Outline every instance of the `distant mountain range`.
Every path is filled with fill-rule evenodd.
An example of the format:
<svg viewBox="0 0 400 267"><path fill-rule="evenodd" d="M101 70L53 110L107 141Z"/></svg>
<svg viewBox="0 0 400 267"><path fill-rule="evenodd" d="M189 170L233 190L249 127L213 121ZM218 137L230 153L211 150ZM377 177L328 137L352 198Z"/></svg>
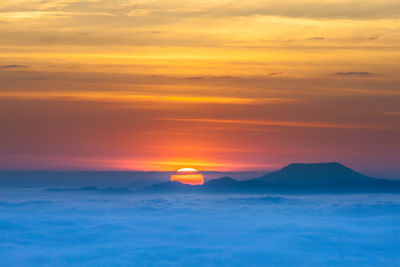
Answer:
<svg viewBox="0 0 400 267"><path fill-rule="evenodd" d="M0 188L30 187L49 188L73 188L92 187L105 188L110 187L117 188L126 187L133 190L145 187L168 180L176 172L158 171L151 171L147 172L141 171L0 171ZM227 172L205 171L202 173L207 181L213 179L225 176L229 176L241 180L251 177L256 177L263 174L263 172Z"/></svg>
<svg viewBox="0 0 400 267"><path fill-rule="evenodd" d="M186 193L194 192L203 193L355 193L359 192L384 193L400 193L400 181L374 178L363 175L339 163L335 163L295 164L291 164L279 170L254 179L240 181L227 177L220 178L206 182L203 186L195 186L185 185L178 182L167 182L155 185L139 190L139 192L146 193L173 193L177 192Z"/></svg>
<svg viewBox="0 0 400 267"><path fill-rule="evenodd" d="M122 194L163 193L231 193L246 194L269 193L400 193L400 180L379 179L366 176L340 164L341 163L327 163L302 164L298 163L291 164L277 171L265 174L251 172L245 173L202 172L209 179L204 185L194 186L183 184L179 182L160 182L169 178L173 172L21 172L0 172L0 187L38 187L45 188L49 192L73 192ZM237 177L258 177L245 180L239 180L229 177L216 178L233 174Z"/></svg>

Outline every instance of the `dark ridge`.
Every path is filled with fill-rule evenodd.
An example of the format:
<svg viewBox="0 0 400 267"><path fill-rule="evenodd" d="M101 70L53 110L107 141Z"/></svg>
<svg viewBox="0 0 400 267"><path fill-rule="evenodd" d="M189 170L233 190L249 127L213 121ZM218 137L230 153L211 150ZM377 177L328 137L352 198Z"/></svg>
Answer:
<svg viewBox="0 0 400 267"><path fill-rule="evenodd" d="M141 192L181 192L190 193L194 192L209 193L239 193L243 194L284 193L291 193L295 194L300 193L400 193L400 181L371 178L355 171L337 162L332 162L328 163L311 163L313 164L297 163L291 164L275 172L270 173L258 178L242 181L238 181L228 177L212 180L207 182L202 186L193 186L170 182L160 184L146 188Z"/></svg>
<svg viewBox="0 0 400 267"><path fill-rule="evenodd" d="M202 191L214 192L235 191L235 192L240 190L241 188L241 183L234 179L229 177L222 177L222 178L211 180L205 183L202 188Z"/></svg>
<svg viewBox="0 0 400 267"><path fill-rule="evenodd" d="M205 183L204 186L222 186L231 185L235 185L239 183L238 181L230 177L222 177L217 179L211 180Z"/></svg>
<svg viewBox="0 0 400 267"><path fill-rule="evenodd" d="M193 186L185 184L175 181L169 181L167 182L166 182L150 186L143 189L137 191L137 192L142 193L173 193L171 192L177 193L175 192L182 193L189 193L194 192L199 190L201 186Z"/></svg>
<svg viewBox="0 0 400 267"><path fill-rule="evenodd" d="M375 178L368 177L357 172L337 162L332 162L328 163L313 163L309 164L301 163L294 163L287 166L278 171L267 174L259 178L258 179L271 184L294 185L315 185L332 184L353 183L370 182Z"/></svg>

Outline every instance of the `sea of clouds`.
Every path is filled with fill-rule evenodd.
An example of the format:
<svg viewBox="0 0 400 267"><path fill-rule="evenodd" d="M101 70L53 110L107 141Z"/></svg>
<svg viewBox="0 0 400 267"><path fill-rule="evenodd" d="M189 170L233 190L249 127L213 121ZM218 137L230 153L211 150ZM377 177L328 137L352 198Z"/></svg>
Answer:
<svg viewBox="0 0 400 267"><path fill-rule="evenodd" d="M242 195L163 195L107 194L96 192L51 192L41 189L0 189L0 266L254 266L258 265L281 266L397 266L400 262L400 195L262 195L258 196Z"/></svg>

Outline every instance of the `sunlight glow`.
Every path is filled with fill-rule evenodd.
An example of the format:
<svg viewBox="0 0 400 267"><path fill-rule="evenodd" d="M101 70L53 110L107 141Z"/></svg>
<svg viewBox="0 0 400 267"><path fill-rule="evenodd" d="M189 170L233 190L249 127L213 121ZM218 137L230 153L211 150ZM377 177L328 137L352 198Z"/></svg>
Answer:
<svg viewBox="0 0 400 267"><path fill-rule="evenodd" d="M182 168L178 170L176 171L178 172L197 172L197 170L193 168Z"/></svg>
<svg viewBox="0 0 400 267"><path fill-rule="evenodd" d="M192 168L182 168L177 171L177 173L171 176L171 181L177 181L184 184L195 185L203 185L204 183L204 179L203 175L199 173L196 169Z"/></svg>
<svg viewBox="0 0 400 267"><path fill-rule="evenodd" d="M204 183L204 178L202 174L177 174L171 176L171 181L177 181L184 184L195 185L203 185Z"/></svg>

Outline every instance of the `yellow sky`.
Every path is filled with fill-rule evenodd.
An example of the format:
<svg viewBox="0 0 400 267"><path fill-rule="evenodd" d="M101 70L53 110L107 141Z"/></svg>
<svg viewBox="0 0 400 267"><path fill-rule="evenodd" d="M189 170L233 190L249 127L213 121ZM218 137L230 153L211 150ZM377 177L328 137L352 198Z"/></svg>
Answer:
<svg viewBox="0 0 400 267"><path fill-rule="evenodd" d="M179 167L199 167L206 169L260 169L271 168L293 161L341 161L372 172L399 173L400 89L400 2L396 0L379 1L371 0L314 0L280 1L258 0L155 1L147 0L132 1L102 0L79 1L71 0L2 0L0 4L0 124L0 168L58 168L175 169Z"/></svg>

